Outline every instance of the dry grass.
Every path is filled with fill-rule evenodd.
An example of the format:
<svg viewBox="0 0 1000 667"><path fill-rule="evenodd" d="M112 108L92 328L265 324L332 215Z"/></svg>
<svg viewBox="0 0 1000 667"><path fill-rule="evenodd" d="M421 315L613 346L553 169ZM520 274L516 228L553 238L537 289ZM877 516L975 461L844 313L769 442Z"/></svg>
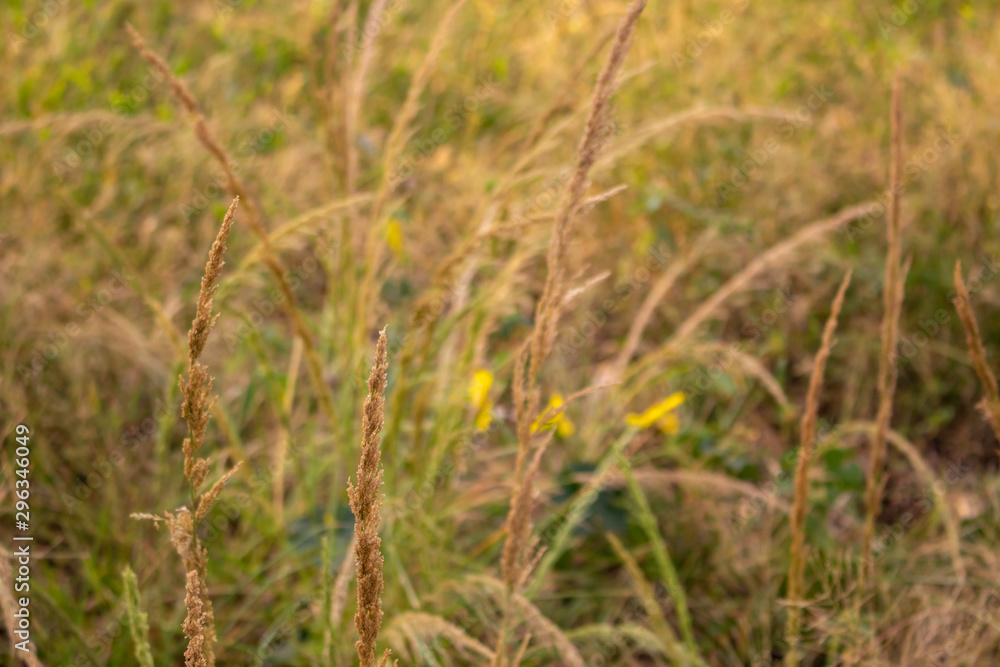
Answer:
<svg viewBox="0 0 1000 667"><path fill-rule="evenodd" d="M546 260L547 274L541 297L535 309L535 322L531 337L515 358L513 394L515 405L518 442L518 452L514 470L514 484L511 503L505 527L506 536L501 565L508 596L516 594L524 583L540 553L532 553L537 545L531 541L534 480L550 436L535 445L532 424L539 416L540 392L537 384L540 370L554 343L555 328L562 310L566 291L565 282L567 246L577 224L579 212L588 183L589 172L607 138L607 113L615 82L631 43L632 34L646 0L634 0L620 22L607 59L597 79L583 136L578 147L576 168L561 199L554 221ZM503 620L495 652L494 666L505 667L510 601L505 599Z"/></svg>
<svg viewBox="0 0 1000 667"><path fill-rule="evenodd" d="M987 363L986 354L976 318L970 302L969 292L962 277L961 262L957 261L954 270L954 281L956 293L955 305L965 331L969 355L974 369L986 394L978 406L986 418L996 438L1000 442L1000 391L995 375Z"/></svg>
<svg viewBox="0 0 1000 667"><path fill-rule="evenodd" d="M355 551L358 611L355 616L355 624L360 637L356 644L361 667L373 667L376 663L376 642L382 621L383 565L384 559L380 551L381 540L379 533L381 518L383 473L381 467L380 435L384 421L384 393L386 388L388 363L386 334L384 329L379 333L374 362L368 382L368 393L364 405L362 417L363 439L357 473L357 487L348 481L350 505L355 517ZM387 651L378 664L383 665L388 661Z"/></svg>
<svg viewBox="0 0 1000 667"><path fill-rule="evenodd" d="M134 46L141 56L169 82L172 92L192 119L195 135L224 171L226 178L226 189L232 197L244 200L250 226L262 245L264 262L278 286L283 297L282 304L292 323L295 331L305 345L308 366L318 399L328 419L335 419L333 407L322 378L321 362L316 351L312 333L296 305L296 297L287 277L289 272L270 245L270 239L264 225L261 209L255 198L250 195L246 186L234 171L235 161L227 154L213 134L186 84L175 76L166 62L148 46L140 34L129 24L125 25Z"/></svg>
<svg viewBox="0 0 1000 667"><path fill-rule="evenodd" d="M800 428L800 443L797 457L794 484L794 501L790 520L791 542L788 577L788 598L790 602L786 626L786 637L789 647L785 664L797 665L802 600L805 590L805 522L808 509L809 479L809 469L816 432L816 425L820 394L827 360L829 356L837 326L837 322L851 278L850 270L845 276L836 294L823 332L820 347L815 356Z"/></svg>
<svg viewBox="0 0 1000 667"><path fill-rule="evenodd" d="M419 7L396 0L134 6L113 2L0 7L0 22L8 31L0 138L0 271L0 432L6 445L18 423L31 426L32 653L28 664L379 665L447 666L841 664L993 664L1000 648L993 575L1000 564L999 393L988 355L1000 330L972 310L997 303L996 144L995 6L923 7L900 22L851 3L649 3L495 4L446 0ZM12 636L20 563L1 553L0 638ZM10 526L26 486L6 458L0 464L0 510ZM154 506L173 546L129 515ZM889 187L879 156L889 134Z"/></svg>
<svg viewBox="0 0 1000 667"><path fill-rule="evenodd" d="M181 557L186 575L185 596L186 618L182 626L189 642L184 657L187 667L212 667L215 663L216 631L214 613L207 582L207 551L198 535L199 523L209 512L227 483L239 469L243 462L236 464L202 494L202 488L210 469L210 459L197 456L204 442L211 411L217 398L211 396L213 380L200 358L219 316L212 313L213 298L223 266L227 242L234 223L239 197L229 207L209 253L197 301L196 312L188 336L189 349L187 378L180 377L179 382L183 401L181 413L188 427L188 437L183 441L184 473L189 485L191 508L182 507L174 513L166 512L162 515L134 514L135 518L165 521L173 544Z"/></svg>
<svg viewBox="0 0 1000 667"><path fill-rule="evenodd" d="M866 487L866 515L863 541L862 576L870 589L874 590L876 573L872 550L877 518L881 510L883 494L883 472L886 456L886 434L890 426L898 372L896 363L900 316L903 298L906 271L901 268L901 244L900 211L903 188L902 77L898 72L893 80L891 110L891 153L889 178L890 204L887 214L887 248L886 265L883 283L883 311L881 333L881 353L879 358L877 427L871 445L870 461Z"/></svg>

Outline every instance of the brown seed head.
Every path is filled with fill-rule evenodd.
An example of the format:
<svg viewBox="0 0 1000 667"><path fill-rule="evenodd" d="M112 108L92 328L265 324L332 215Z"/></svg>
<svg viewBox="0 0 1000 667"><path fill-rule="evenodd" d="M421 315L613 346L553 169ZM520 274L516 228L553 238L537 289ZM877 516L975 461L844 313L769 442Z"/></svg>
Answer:
<svg viewBox="0 0 1000 667"><path fill-rule="evenodd" d="M376 666L375 646L382 619L381 598L383 590L383 557L380 551L380 538L378 534L382 501L381 491L383 472L380 466L379 440L384 418L384 395L387 379L387 340L384 328L380 333L376 348L375 359L368 382L368 395L364 403L362 419L363 433L362 450L357 473L357 487L348 481L348 493L351 508L355 516L355 550L358 610L355 616L355 623L360 637L356 645L362 667Z"/></svg>

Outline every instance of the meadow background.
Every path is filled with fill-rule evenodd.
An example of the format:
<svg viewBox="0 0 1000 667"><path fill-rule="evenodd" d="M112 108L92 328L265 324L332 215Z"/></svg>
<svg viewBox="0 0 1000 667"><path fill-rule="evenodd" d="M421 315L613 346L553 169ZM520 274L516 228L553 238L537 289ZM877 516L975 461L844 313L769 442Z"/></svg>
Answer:
<svg viewBox="0 0 1000 667"><path fill-rule="evenodd" d="M222 664L352 664L354 591L331 617L330 598L354 531L346 490L361 451L361 409L377 331L388 326L389 368L383 452L384 621L379 641L406 665L488 664L500 626L499 567L517 448L510 388L517 349L529 333L545 276L552 217L572 170L594 83L625 1L465 2L441 32L450 3L389 0L377 21L364 21L371 3L216 0L144 3L43 0L0 4L0 403L2 535L13 532L13 429L21 422L32 429L33 637L44 665L136 664L125 616L123 567L135 570L156 664L181 664L185 574L166 532L129 514L172 510L186 503L178 381L204 262L231 198L224 175L166 81L141 58L125 29L129 22L187 85L245 190L214 304L221 317L204 353L219 396L205 443L217 471L244 463L201 527ZM596 197L569 245L567 275L573 296L541 376L542 405L558 394L568 400L536 480L535 524L543 546L555 545L573 499L598 478L600 489L528 579L523 609L508 638L525 665L568 664L567 641L587 665L674 665L674 646L686 636L678 598L690 609L690 642L707 665L775 665L784 657L791 481L808 378L837 284L853 269L822 391L808 502L804 664L995 664L1000 650L997 442L976 406L982 395L952 302L954 262L961 259L988 354L1000 339L998 20L994 2L675 1L647 5L622 71L588 196ZM859 204L888 201L890 86L897 70L903 81L903 256L912 257L900 325L898 373L873 593L857 583L865 483L876 394L886 244L884 214L857 214ZM615 448L624 448L647 511L619 470L595 473ZM678 392L685 398L657 424L631 418ZM398 127L412 82L425 74L413 117ZM275 262L294 296L294 309L274 279ZM420 70L436 34L441 53ZM253 205L267 242L247 223Z"/></svg>

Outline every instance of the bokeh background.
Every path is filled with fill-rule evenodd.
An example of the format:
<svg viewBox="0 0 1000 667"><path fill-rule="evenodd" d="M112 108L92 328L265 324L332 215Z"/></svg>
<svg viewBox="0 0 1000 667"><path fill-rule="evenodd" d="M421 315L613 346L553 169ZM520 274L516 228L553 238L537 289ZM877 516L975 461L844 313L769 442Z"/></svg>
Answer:
<svg viewBox="0 0 1000 667"><path fill-rule="evenodd" d="M405 664L481 664L486 658L420 614L440 617L482 646L494 646L499 606L494 591L516 448L510 393L514 352L529 332L544 276L551 217L571 169L594 81L625 3L606 0L465 3L445 36L396 159L385 164L386 143L448 4L390 0L380 20L363 29L369 3L229 0L136 2L3 2L0 101L0 402L3 535L13 520L12 430L20 422L32 428L33 636L45 665L132 664L132 645L122 617L122 567L136 570L157 663L179 664L183 650L183 571L165 533L128 515L174 509L185 502L177 378L204 261L230 199L218 163L199 141L182 106L132 46L124 26L130 22L185 82L254 201L314 341L333 412L327 415L258 239L239 212L215 306L221 317L205 353L219 398L206 445L221 464L245 463L205 528L221 664L322 665L325 606L315 593L337 572L353 532L345 485L356 464L362 399L376 331L388 324L390 359L386 436L384 641ZM584 287L561 320L555 353L543 371L543 396L566 396L614 378L618 384L572 402L542 467L536 516L541 533L586 481L632 414L680 390L687 398L668 426L643 430L629 449L684 587L701 655L711 665L769 664L783 655L790 479L805 388L834 290L848 267L855 272L826 374L809 521L807 644L812 664L992 664L998 648L996 442L975 406L981 396L951 299L953 263L962 261L988 352L996 351L1000 308L998 6L988 2L672 1L647 6L619 82L607 142L588 194L599 197L580 225L569 252L572 286ZM531 602L594 665L668 664L652 605L676 629L675 607L622 481L609 480L551 569L531 591ZM874 419L885 248L883 216L817 231L813 224L862 203L887 199L890 83L897 70L903 77L905 168L903 252L913 260L906 284L893 428L939 481L931 488L911 457L890 449L879 558L882 611L874 621L861 613L855 573L868 445L864 425ZM814 229L665 347L703 303L754 260L807 229ZM523 664L560 664L551 628L537 621ZM351 596L333 631L335 664L350 664L355 639ZM644 572L657 600L645 602L605 533L617 535ZM947 516L958 522L967 580L959 586L944 535ZM373 58L361 91L351 89L362 52ZM350 99L359 103L356 128L343 126ZM476 377L489 379L488 399L469 391ZM370 217L380 187L387 198L377 220ZM355 184L348 184L347 153L356 154ZM375 282L366 299L358 296L367 271ZM874 632L882 648L877 661L867 640Z"/></svg>

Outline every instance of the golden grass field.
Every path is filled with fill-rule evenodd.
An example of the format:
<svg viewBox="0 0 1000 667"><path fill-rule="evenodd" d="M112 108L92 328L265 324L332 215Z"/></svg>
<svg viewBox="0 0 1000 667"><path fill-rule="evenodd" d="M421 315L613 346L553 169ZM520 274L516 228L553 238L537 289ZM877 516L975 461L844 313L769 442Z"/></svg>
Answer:
<svg viewBox="0 0 1000 667"><path fill-rule="evenodd" d="M986 1L911 0L888 2L546 0L542 3L216 0L148 3L44 0L0 4L0 438L0 665L404 665L461 666L1000 665L1000 488L998 484L1000 281L998 228L1000 7Z"/></svg>

